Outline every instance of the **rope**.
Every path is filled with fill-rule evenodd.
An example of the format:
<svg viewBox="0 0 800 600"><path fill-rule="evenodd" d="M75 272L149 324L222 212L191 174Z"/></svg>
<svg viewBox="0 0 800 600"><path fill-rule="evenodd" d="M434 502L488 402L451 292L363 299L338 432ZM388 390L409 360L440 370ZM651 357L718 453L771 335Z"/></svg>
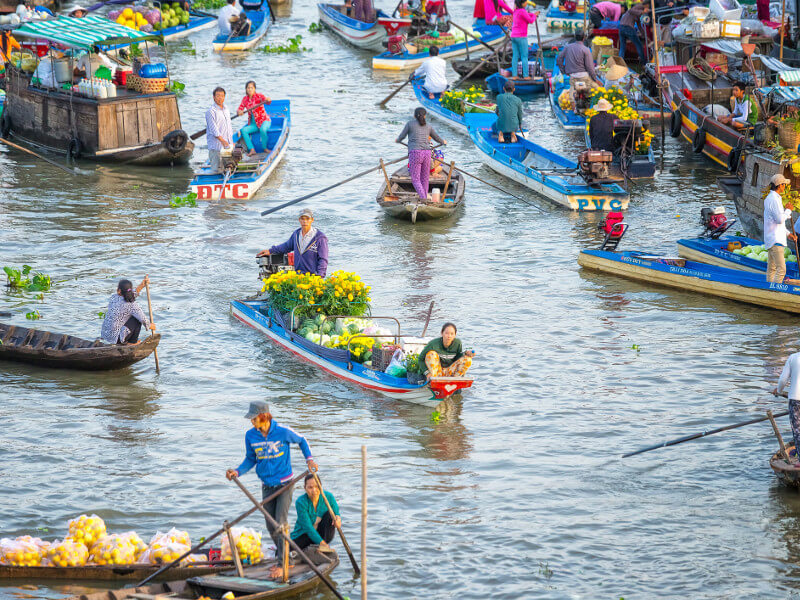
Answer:
<svg viewBox="0 0 800 600"><path fill-rule="evenodd" d="M713 81L717 79L718 74L705 59L699 56L696 56L688 61L687 67L688 72L697 78L703 81Z"/></svg>

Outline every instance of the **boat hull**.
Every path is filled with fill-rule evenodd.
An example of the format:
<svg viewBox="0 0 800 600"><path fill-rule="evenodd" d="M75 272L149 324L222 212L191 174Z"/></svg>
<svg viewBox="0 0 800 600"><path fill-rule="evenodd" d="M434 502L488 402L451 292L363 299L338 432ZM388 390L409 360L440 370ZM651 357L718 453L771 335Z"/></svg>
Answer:
<svg viewBox="0 0 800 600"><path fill-rule="evenodd" d="M77 567L38 566L28 567L0 565L0 580L18 579L35 580L92 581L140 581L156 572L163 565L137 564L131 565L90 565ZM174 580L231 570L233 563L223 563L219 565L175 567L155 577L155 581Z"/></svg>
<svg viewBox="0 0 800 600"><path fill-rule="evenodd" d="M217 21L215 17L201 16L191 16L188 24L167 28L160 31L166 41L171 41L181 39L194 33L212 28L216 25Z"/></svg>
<svg viewBox="0 0 800 600"><path fill-rule="evenodd" d="M336 5L321 3L317 5L321 22L340 37L350 44L361 49L382 52L384 48L383 44L388 38L387 30L377 20L373 23L366 23L347 16L337 9ZM378 17L389 18L383 11L378 11Z"/></svg>
<svg viewBox="0 0 800 600"><path fill-rule="evenodd" d="M529 95L543 93L545 89L544 77L536 77L534 78L512 80L515 86L514 95ZM487 85L493 93L498 94L504 92L504 86L508 78L499 73L494 73L485 79Z"/></svg>
<svg viewBox="0 0 800 600"><path fill-rule="evenodd" d="M213 41L212 46L214 52L229 52L246 51L252 49L264 36L267 32L271 24L271 15L266 1L260 10L256 11L244 11L252 23L253 27L249 35L245 36L229 38L225 35L217 35Z"/></svg>
<svg viewBox="0 0 800 600"><path fill-rule="evenodd" d="M418 202L419 198L410 180L406 166L402 167L392 174L390 181L392 185L391 194L398 197L397 201L387 201L386 197L389 192L384 181L376 197L377 203L386 214L395 218L411 221L413 223L420 221L447 218L454 215L463 203L465 191L465 177L456 171L447 183L447 175L450 165L442 165L442 172L429 180L429 190L438 189L444 194L444 185L448 186L446 197L447 201L433 202Z"/></svg>
<svg viewBox="0 0 800 600"><path fill-rule="evenodd" d="M585 117L571 110L563 110L559 104L558 99L562 92L570 89L569 75L561 75L557 67L553 71L552 75L548 83L548 91L551 108L559 124L566 130L581 130L585 129L586 122Z"/></svg>
<svg viewBox="0 0 800 600"><path fill-rule="evenodd" d="M770 467L781 482L789 487L800 488L800 463L789 463L783 458L780 449L770 458ZM791 442L785 445L787 454L795 449L794 443Z"/></svg>
<svg viewBox="0 0 800 600"><path fill-rule="evenodd" d="M707 240L702 238L694 239L682 239L677 241L678 251L680 256L691 260L721 267L736 269L752 273L766 274L767 263L736 254L726 249L729 242L740 242L742 246L755 245L761 245L760 241L750 238L738 236L725 236L715 240ZM798 268L797 263L786 261L787 276L791 278L798 278Z"/></svg>

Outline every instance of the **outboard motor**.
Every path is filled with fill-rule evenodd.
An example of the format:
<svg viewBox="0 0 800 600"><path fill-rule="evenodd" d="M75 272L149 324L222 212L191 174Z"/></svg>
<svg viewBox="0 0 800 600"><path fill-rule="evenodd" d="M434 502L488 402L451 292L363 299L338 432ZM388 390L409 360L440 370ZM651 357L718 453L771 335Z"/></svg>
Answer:
<svg viewBox="0 0 800 600"><path fill-rule="evenodd" d="M259 266L259 280L268 279L271 275L284 271L294 270L294 253L290 252L286 254L271 254L267 256L257 257L257 262Z"/></svg>
<svg viewBox="0 0 800 600"><path fill-rule="evenodd" d="M578 163L579 173L589 185L612 182L609 178L609 166L613 160L613 154L605 150L585 150L578 155Z"/></svg>
<svg viewBox="0 0 800 600"><path fill-rule="evenodd" d="M724 206L719 206L713 209L709 208L701 208L701 223L704 228L701 236L711 239L717 239L731 227L736 223L735 219L728 221Z"/></svg>
<svg viewBox="0 0 800 600"><path fill-rule="evenodd" d="M230 152L226 152L224 148L221 152L220 157L222 163L223 171L227 171L234 172L239 163L243 157L243 148L237 145L232 148Z"/></svg>
<svg viewBox="0 0 800 600"><path fill-rule="evenodd" d="M624 216L622 212L618 211L611 211L606 217L597 227L605 233L605 237L600 247L601 250L615 251L622 238L627 230L628 226L624 221Z"/></svg>
<svg viewBox="0 0 800 600"><path fill-rule="evenodd" d="M393 35L389 37L387 43L387 47L388 51L394 55L398 55L402 54L405 50L405 46L406 38L405 34L400 34L398 35Z"/></svg>

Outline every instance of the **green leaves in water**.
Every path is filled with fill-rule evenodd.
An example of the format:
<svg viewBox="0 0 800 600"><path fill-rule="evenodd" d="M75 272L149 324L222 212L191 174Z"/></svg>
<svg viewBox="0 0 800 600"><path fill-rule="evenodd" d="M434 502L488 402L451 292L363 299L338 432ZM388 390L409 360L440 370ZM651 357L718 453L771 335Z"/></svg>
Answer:
<svg viewBox="0 0 800 600"><path fill-rule="evenodd" d="M434 423L438 423L440 421L441 415L438 411L433 411L430 416L430 421Z"/></svg>
<svg viewBox="0 0 800 600"><path fill-rule="evenodd" d="M3 270L6 274L8 287L13 290L26 291L46 291L50 289L52 284L50 276L40 272L34 272L30 278L32 267L29 265L24 265L21 269L5 266L4 265Z"/></svg>
<svg viewBox="0 0 800 600"><path fill-rule="evenodd" d="M312 50L301 46L302 35L298 34L297 36L288 39L286 43L273 46L268 44L261 48L261 51L265 53L297 53Z"/></svg>
<svg viewBox="0 0 800 600"><path fill-rule="evenodd" d="M196 56L197 52L195 44L191 42L189 42L188 46L182 46L177 48L176 51L184 54L192 56Z"/></svg>
<svg viewBox="0 0 800 600"><path fill-rule="evenodd" d="M103 311L98 311L98 313L97 314L99 319L104 319L106 313Z"/></svg>
<svg viewBox="0 0 800 600"><path fill-rule="evenodd" d="M176 80L172 80L169 87L168 91L174 93L178 97L182 97L185 93L185 84L181 82Z"/></svg>
<svg viewBox="0 0 800 600"><path fill-rule="evenodd" d="M25 314L27 320L37 320L41 318L41 315L38 310L34 310Z"/></svg>
<svg viewBox="0 0 800 600"><path fill-rule="evenodd" d="M631 347L631 349L635 350L638 353L640 350L640 346L637 344L633 344Z"/></svg>
<svg viewBox="0 0 800 600"><path fill-rule="evenodd" d="M227 4L226 0L194 0L192 3L192 7L196 9L218 9L223 7Z"/></svg>
<svg viewBox="0 0 800 600"><path fill-rule="evenodd" d="M321 23L319 22L313 22L308 26L308 31L311 33L318 33L323 31L323 27Z"/></svg>
<svg viewBox="0 0 800 600"><path fill-rule="evenodd" d="M188 207L196 207L197 205L196 198L197 200L197 193L192 192L184 196L172 195L169 205L171 208Z"/></svg>

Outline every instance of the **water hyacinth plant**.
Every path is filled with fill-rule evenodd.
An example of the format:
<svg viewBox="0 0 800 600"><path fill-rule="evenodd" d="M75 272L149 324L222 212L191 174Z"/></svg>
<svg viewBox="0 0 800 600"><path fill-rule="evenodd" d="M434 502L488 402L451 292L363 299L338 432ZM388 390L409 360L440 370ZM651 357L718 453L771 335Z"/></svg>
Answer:
<svg viewBox="0 0 800 600"><path fill-rule="evenodd" d="M45 291L49 290L52 284L50 276L40 272L34 272L31 278L32 267L29 265L23 265L22 269L17 269L12 267L4 266L3 270L6 274L8 287L13 290L30 291Z"/></svg>

